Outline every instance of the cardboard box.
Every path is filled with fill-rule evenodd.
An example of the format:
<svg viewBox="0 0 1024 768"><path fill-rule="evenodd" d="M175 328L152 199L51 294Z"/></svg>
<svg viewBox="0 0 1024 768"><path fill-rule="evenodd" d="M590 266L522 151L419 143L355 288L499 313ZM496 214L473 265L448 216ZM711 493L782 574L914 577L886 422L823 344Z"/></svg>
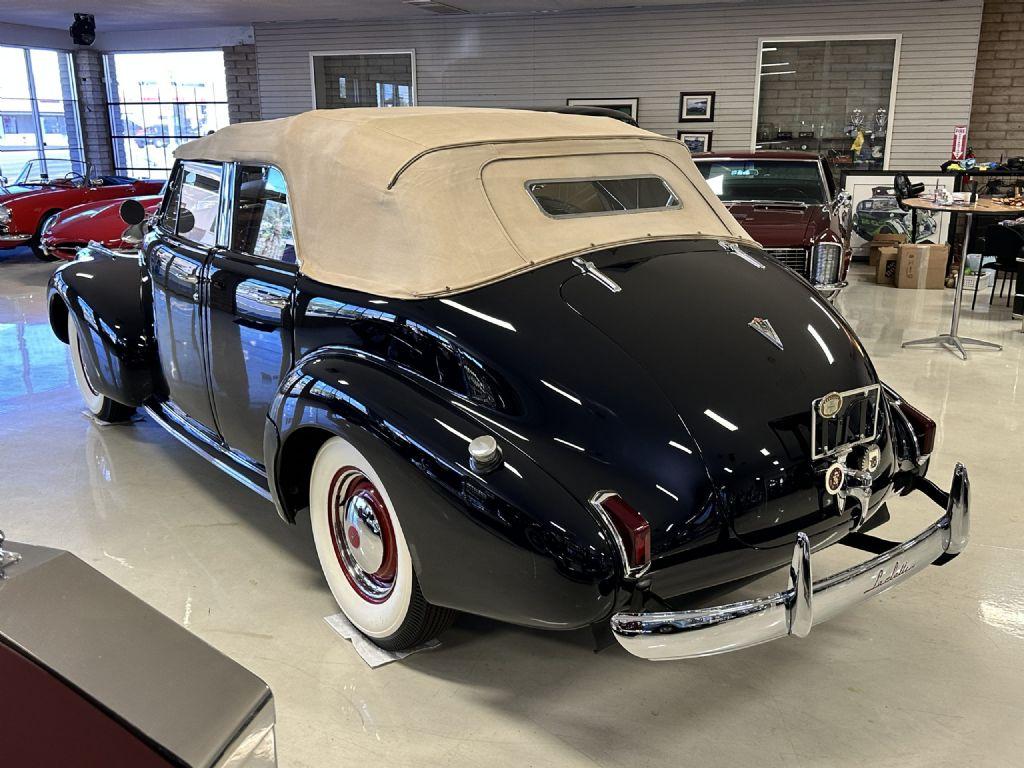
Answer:
<svg viewBox="0 0 1024 768"><path fill-rule="evenodd" d="M949 245L929 245L928 249L927 264L923 287L927 289L941 289L945 288L946 269L949 253Z"/></svg>
<svg viewBox="0 0 1024 768"><path fill-rule="evenodd" d="M895 279L897 266L897 257L898 255L897 248L888 248L880 249L880 253L879 260L876 266L876 282L879 284L893 284Z"/></svg>
<svg viewBox="0 0 1024 768"><path fill-rule="evenodd" d="M901 244L898 250L895 284L896 288L907 289L916 289L924 287L924 279L927 271L928 245L917 245Z"/></svg>
<svg viewBox="0 0 1024 768"><path fill-rule="evenodd" d="M879 262L881 249L886 248L897 248L901 243L906 243L908 238L905 234L876 234L869 244L869 265L876 266Z"/></svg>

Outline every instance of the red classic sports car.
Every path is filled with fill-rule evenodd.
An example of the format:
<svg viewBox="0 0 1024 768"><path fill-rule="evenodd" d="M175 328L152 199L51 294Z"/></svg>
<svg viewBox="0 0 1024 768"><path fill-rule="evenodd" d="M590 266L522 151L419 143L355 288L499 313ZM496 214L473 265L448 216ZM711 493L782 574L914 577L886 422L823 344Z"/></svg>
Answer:
<svg viewBox="0 0 1024 768"><path fill-rule="evenodd" d="M751 152L703 153L694 156L694 161L709 185L751 237L760 243L767 253L806 278L827 298L833 298L846 284L846 277L852 253L850 243L850 195L838 190L827 161L814 153L762 151Z"/></svg>
<svg viewBox="0 0 1024 768"><path fill-rule="evenodd" d="M40 244L40 235L52 218L65 209L82 204L93 203L134 196L159 194L163 185L163 180L138 180L127 177L111 175L94 175L89 168L71 162L70 167L80 169L66 172L59 178L51 178L43 172L44 167L39 159L28 162L14 184L0 183L0 249L29 245L40 260L51 260L56 257L47 255ZM63 172L69 165L68 161L59 161Z"/></svg>
<svg viewBox="0 0 1024 768"><path fill-rule="evenodd" d="M40 245L45 255L50 258L73 261L79 249L93 241L113 251L137 250L139 245L123 240L126 225L120 215L120 208L125 199L114 200L80 205L68 209L51 218L41 234ZM157 195L136 198L143 206L148 216L156 211L163 197Z"/></svg>

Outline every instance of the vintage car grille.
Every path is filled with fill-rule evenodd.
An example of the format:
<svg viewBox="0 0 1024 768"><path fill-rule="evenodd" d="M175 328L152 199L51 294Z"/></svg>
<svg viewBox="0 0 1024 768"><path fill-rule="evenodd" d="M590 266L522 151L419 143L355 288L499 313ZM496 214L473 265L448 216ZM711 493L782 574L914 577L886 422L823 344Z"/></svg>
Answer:
<svg viewBox="0 0 1024 768"><path fill-rule="evenodd" d="M809 274L807 263L807 250L803 248L769 248L764 251L784 265L797 272L806 278Z"/></svg>

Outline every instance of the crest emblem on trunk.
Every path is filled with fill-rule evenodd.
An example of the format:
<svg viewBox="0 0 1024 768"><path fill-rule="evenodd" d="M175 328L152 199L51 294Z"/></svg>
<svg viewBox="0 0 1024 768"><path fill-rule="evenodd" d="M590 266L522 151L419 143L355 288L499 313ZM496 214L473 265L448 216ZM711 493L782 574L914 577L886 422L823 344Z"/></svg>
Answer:
<svg viewBox="0 0 1024 768"><path fill-rule="evenodd" d="M755 317L747 324L759 333L774 345L781 350L784 349L782 341L771 324L766 318Z"/></svg>

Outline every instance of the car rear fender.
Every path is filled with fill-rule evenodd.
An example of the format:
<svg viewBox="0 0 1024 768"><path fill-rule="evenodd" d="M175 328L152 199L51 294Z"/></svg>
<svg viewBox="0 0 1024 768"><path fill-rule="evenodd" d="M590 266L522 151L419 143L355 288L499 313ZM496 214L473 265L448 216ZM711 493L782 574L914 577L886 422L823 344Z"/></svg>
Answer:
<svg viewBox="0 0 1024 768"><path fill-rule="evenodd" d="M423 593L434 604L515 623L552 629L582 627L606 617L613 608L621 565L601 522L499 431L492 432L505 461L488 473L471 464L467 443L484 431L450 403L451 392L434 391L396 366L353 349L328 348L306 355L284 381L270 411L265 436L266 468L272 495L283 517L291 522L308 503L309 472L319 447L332 436L341 436L364 454L384 480L407 539Z"/></svg>
<svg viewBox="0 0 1024 768"><path fill-rule="evenodd" d="M91 384L103 395L128 406L140 406L159 392L159 365L152 330L152 312L147 300L146 275L137 257L121 256L101 248L91 247L82 250L80 258L57 269L50 278L48 290L49 319L55 335L63 342L68 343L67 318L69 313L73 316L82 339L83 362Z"/></svg>

